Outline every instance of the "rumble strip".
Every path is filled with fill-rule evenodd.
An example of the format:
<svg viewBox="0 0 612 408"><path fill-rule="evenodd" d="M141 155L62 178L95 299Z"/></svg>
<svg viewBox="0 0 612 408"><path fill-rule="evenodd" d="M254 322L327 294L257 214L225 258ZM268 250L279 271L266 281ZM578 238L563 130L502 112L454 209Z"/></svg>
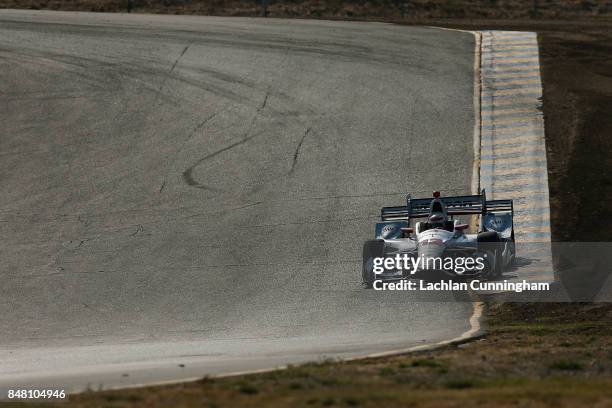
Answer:
<svg viewBox="0 0 612 408"><path fill-rule="evenodd" d="M536 32L482 31L481 36L480 77L481 82L480 97L480 188L486 188L487 198L513 198L515 212L514 223L519 269L517 278L542 281L553 280L552 262L550 253L550 241L551 237L547 165L542 107L542 89L539 64L539 51Z"/></svg>

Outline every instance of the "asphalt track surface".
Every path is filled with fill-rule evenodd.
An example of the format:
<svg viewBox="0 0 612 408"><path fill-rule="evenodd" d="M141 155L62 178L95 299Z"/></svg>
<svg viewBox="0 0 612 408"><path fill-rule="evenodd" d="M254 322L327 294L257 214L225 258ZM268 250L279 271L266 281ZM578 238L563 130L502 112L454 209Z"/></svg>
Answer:
<svg viewBox="0 0 612 408"><path fill-rule="evenodd" d="M380 206L401 204L405 193L428 194L435 188L451 194L470 192L473 154L474 39L470 33L374 23L42 12L4 10L0 12L0 226L2 238L0 272L0 386L51 385L74 389L121 386L270 367L328 357L348 357L450 339L468 330L472 305L447 295L430 296L365 290L360 287L361 245L371 237Z"/></svg>

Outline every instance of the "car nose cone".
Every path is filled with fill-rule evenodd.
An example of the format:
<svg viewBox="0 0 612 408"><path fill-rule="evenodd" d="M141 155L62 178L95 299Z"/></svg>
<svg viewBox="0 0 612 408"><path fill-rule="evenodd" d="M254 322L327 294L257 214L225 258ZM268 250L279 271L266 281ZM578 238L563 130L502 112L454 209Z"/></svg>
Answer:
<svg viewBox="0 0 612 408"><path fill-rule="evenodd" d="M425 260L429 258L442 258L446 247L442 241L438 240L427 240L420 243L418 251L419 256ZM424 270L430 269L434 262L426 262L423 266Z"/></svg>

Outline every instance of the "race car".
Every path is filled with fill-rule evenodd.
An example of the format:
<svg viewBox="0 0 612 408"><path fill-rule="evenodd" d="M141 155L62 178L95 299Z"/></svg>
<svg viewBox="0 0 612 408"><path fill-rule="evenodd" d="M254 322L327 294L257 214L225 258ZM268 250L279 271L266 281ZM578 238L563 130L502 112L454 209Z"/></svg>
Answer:
<svg viewBox="0 0 612 408"><path fill-rule="evenodd" d="M392 280L414 278L424 279L461 278L498 279L506 268L510 267L516 256L513 221L513 200L487 200L484 188L480 194L473 195L441 197L438 191L433 192L433 197L413 199L408 194L405 206L383 207L381 211L381 221L376 224L374 240L366 241L363 248L363 265L362 278L366 287L371 287L375 280ZM468 233L469 225L466 219L472 218L479 224L476 233ZM471 258L469 268L464 264ZM464 222L457 218L464 218Z"/></svg>

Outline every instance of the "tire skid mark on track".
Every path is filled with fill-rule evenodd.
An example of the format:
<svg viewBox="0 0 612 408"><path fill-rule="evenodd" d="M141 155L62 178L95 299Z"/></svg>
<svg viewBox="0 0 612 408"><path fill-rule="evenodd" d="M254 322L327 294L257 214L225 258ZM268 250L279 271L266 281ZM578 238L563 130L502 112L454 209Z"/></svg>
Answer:
<svg viewBox="0 0 612 408"><path fill-rule="evenodd" d="M213 192L222 192L223 190L203 184L194 177L193 172L195 169L207 160L241 145L262 134L263 133L259 132L252 134L252 131L255 126L257 119L266 107L270 94L270 89L267 88L261 104L257 107L255 112L245 133L241 139L229 145L203 157L190 166L183 172L182 177L186 184L192 187ZM193 131L195 132L208 121L206 119L201 125Z"/></svg>
<svg viewBox="0 0 612 408"><path fill-rule="evenodd" d="M296 148L293 158L290 170L289 170L288 174L292 174L295 169L301 149L303 143L307 135L311 132L312 128L308 127L302 136Z"/></svg>

